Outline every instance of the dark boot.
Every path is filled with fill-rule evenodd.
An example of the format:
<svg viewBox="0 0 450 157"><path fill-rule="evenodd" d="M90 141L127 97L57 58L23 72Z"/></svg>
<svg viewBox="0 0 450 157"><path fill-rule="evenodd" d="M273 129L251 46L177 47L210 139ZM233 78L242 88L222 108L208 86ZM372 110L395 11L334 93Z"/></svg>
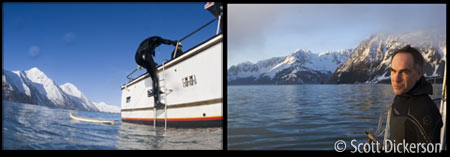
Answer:
<svg viewBox="0 0 450 157"><path fill-rule="evenodd" d="M159 101L155 102L156 106L154 106L158 109L164 109L165 105L166 104L164 104Z"/></svg>
<svg viewBox="0 0 450 157"><path fill-rule="evenodd" d="M155 105L156 103L155 107L158 109L163 109L165 106L165 104L161 103L160 98L160 94L155 94L157 93L161 93L161 91L160 90L152 92L155 93L154 97Z"/></svg>

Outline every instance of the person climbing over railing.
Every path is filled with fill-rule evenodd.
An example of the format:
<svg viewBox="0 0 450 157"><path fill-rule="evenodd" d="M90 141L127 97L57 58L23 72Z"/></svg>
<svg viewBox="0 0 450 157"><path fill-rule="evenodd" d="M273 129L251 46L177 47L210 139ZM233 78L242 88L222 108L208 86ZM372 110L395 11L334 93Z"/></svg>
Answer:
<svg viewBox="0 0 450 157"><path fill-rule="evenodd" d="M160 94L159 79L157 73L157 63L152 59L155 55L155 49L162 44L171 45L177 46L178 41L175 40L175 41L164 39L158 36L153 36L144 40L139 46L136 52L135 59L135 60L138 65L138 69L140 65L140 67L144 67L147 71L152 79L153 90L152 92L154 96L155 107L158 108L164 107L164 104L161 103L159 95Z"/></svg>

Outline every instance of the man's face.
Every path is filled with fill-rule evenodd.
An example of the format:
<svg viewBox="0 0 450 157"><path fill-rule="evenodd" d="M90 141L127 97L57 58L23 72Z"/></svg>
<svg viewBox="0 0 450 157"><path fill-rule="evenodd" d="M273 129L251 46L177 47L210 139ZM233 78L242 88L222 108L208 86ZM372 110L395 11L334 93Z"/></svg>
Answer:
<svg viewBox="0 0 450 157"><path fill-rule="evenodd" d="M419 71L415 68L414 67L414 63L412 55L407 53L397 53L392 60L391 69L391 82L393 89L393 90L396 95L400 95L405 93L412 89L415 84L420 78L422 76L423 72Z"/></svg>

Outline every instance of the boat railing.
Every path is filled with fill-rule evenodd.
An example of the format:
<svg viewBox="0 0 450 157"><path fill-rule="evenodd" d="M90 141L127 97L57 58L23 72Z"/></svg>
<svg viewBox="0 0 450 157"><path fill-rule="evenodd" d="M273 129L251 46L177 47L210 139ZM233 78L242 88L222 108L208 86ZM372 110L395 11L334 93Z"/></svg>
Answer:
<svg viewBox="0 0 450 157"><path fill-rule="evenodd" d="M127 75L127 77L129 80L130 81L134 80L133 79L132 77L133 73L134 73L140 68L137 68L135 69Z"/></svg>
<svg viewBox="0 0 450 157"><path fill-rule="evenodd" d="M219 15L218 17L216 17L207 23L197 29L184 37L179 40L178 41L180 42L184 40L192 35L196 33L207 26L212 23L220 17ZM216 34L218 33L217 31Z"/></svg>
<svg viewBox="0 0 450 157"><path fill-rule="evenodd" d="M427 81L433 84L438 84L443 82L443 76L431 76L429 77L425 77Z"/></svg>

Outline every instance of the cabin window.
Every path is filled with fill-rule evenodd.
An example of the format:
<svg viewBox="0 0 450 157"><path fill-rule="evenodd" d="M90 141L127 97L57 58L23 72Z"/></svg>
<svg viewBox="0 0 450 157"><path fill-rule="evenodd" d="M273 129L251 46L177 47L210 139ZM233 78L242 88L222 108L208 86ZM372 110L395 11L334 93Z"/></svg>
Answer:
<svg viewBox="0 0 450 157"><path fill-rule="evenodd" d="M129 103L131 101L131 97L129 95L126 99L126 103Z"/></svg>
<svg viewBox="0 0 450 157"><path fill-rule="evenodd" d="M196 77L195 75L192 75L182 78L183 87L187 87L192 86L197 84Z"/></svg>

